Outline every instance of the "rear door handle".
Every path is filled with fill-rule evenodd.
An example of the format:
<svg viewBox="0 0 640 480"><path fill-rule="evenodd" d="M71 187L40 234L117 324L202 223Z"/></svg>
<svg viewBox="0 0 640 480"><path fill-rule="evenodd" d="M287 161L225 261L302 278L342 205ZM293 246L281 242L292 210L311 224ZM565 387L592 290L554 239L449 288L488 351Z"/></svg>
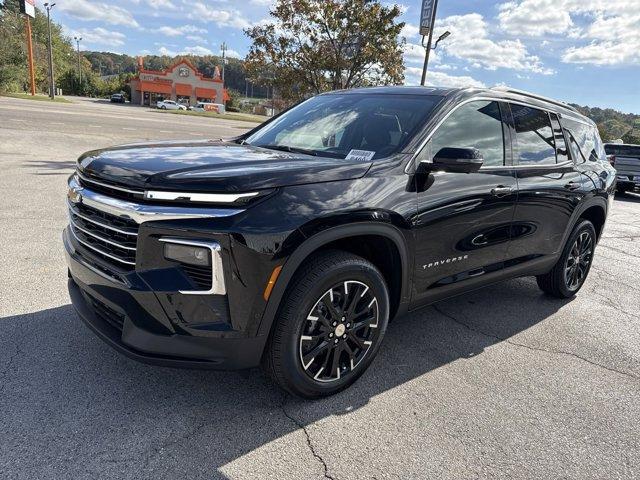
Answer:
<svg viewBox="0 0 640 480"><path fill-rule="evenodd" d="M568 182L564 187L565 189L573 191L578 189L581 188L581 184L576 182Z"/></svg>
<svg viewBox="0 0 640 480"><path fill-rule="evenodd" d="M511 194L513 190L511 187L500 186L493 188L491 191L491 195L499 198L507 196Z"/></svg>

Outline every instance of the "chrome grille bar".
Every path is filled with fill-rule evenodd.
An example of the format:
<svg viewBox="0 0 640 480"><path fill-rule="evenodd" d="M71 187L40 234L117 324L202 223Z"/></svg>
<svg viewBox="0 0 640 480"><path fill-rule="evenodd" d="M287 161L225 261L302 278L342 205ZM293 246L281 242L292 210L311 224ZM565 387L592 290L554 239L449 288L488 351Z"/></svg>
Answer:
<svg viewBox="0 0 640 480"><path fill-rule="evenodd" d="M136 251L136 247L132 247L126 246L117 242L105 238L79 226L73 219L72 214L70 217L70 221L71 225L85 234L93 237L101 241L115 246L122 249L132 251Z"/></svg>
<svg viewBox="0 0 640 480"><path fill-rule="evenodd" d="M106 252L92 245L91 244L80 239L76 233L73 226L69 229L74 237L76 241L77 241L84 246L106 257L116 261L124 264L129 265L135 266L135 262L131 262L117 257Z"/></svg>
<svg viewBox="0 0 640 480"><path fill-rule="evenodd" d="M78 212L73 206L70 202L67 202L70 213L84 220L92 223L104 228L123 234L132 236L136 236L139 234L136 232L130 231L117 228L102 222L97 221L89 217Z"/></svg>

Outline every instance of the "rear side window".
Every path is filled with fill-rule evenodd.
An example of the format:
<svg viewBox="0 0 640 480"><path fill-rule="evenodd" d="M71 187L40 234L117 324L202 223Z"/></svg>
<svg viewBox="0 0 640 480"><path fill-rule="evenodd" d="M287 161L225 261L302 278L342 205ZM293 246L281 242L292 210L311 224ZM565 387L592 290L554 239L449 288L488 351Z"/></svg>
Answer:
<svg viewBox="0 0 640 480"><path fill-rule="evenodd" d="M558 118L557 114L550 113L551 124L553 129L556 152L557 162L561 164L569 161L569 157L566 143L563 131Z"/></svg>
<svg viewBox="0 0 640 480"><path fill-rule="evenodd" d="M537 165L556 164L556 150L553 132L549 116L545 111L526 106L512 104L511 107L516 135L516 141L520 165Z"/></svg>
<svg viewBox="0 0 640 480"><path fill-rule="evenodd" d="M591 125L573 120L569 118L563 117L562 121L563 127L570 132L572 152L579 163L586 161L597 161L601 157L604 161L605 153L597 129ZM580 155L576 155L575 149L579 149Z"/></svg>
<svg viewBox="0 0 640 480"><path fill-rule="evenodd" d="M474 101L463 105L453 112L436 131L431 140L431 152L434 157L443 148L477 148L484 157L484 166L503 166L505 157L503 123L499 105L496 101Z"/></svg>

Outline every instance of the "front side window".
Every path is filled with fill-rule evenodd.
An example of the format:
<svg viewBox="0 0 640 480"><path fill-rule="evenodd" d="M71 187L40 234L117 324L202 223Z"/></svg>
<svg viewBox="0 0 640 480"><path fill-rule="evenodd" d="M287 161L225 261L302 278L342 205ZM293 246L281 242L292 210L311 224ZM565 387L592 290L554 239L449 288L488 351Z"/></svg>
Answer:
<svg viewBox="0 0 640 480"><path fill-rule="evenodd" d="M505 162L503 123L499 105L496 101L474 101L463 105L453 112L436 131L431 140L431 148L432 156L436 156L442 148L477 148L484 157L484 166L503 166Z"/></svg>
<svg viewBox="0 0 640 480"><path fill-rule="evenodd" d="M301 150L309 154L344 158L353 150L363 150L372 153L372 158L381 158L401 150L416 133L423 127L434 108L443 99L438 96L425 95L347 93L322 95L310 99L293 108L246 138L245 142L251 145L278 150Z"/></svg>
<svg viewBox="0 0 640 480"><path fill-rule="evenodd" d="M553 130L552 129L548 113L542 110L522 105L512 104L511 107L516 135L516 142L519 155L519 163L522 165L537 165L556 164L556 149Z"/></svg>

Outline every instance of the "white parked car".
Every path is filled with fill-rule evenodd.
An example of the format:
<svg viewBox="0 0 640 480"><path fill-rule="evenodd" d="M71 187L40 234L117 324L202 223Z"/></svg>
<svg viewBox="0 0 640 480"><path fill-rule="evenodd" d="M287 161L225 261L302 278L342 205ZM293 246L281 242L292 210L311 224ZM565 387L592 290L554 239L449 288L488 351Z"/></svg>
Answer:
<svg viewBox="0 0 640 480"><path fill-rule="evenodd" d="M176 102L171 100L165 100L157 102L157 108L165 110L187 110L187 107Z"/></svg>
<svg viewBox="0 0 640 480"><path fill-rule="evenodd" d="M205 102L199 102L194 106L189 108L190 110L198 112L206 112L225 113L225 106L222 104L211 103Z"/></svg>

